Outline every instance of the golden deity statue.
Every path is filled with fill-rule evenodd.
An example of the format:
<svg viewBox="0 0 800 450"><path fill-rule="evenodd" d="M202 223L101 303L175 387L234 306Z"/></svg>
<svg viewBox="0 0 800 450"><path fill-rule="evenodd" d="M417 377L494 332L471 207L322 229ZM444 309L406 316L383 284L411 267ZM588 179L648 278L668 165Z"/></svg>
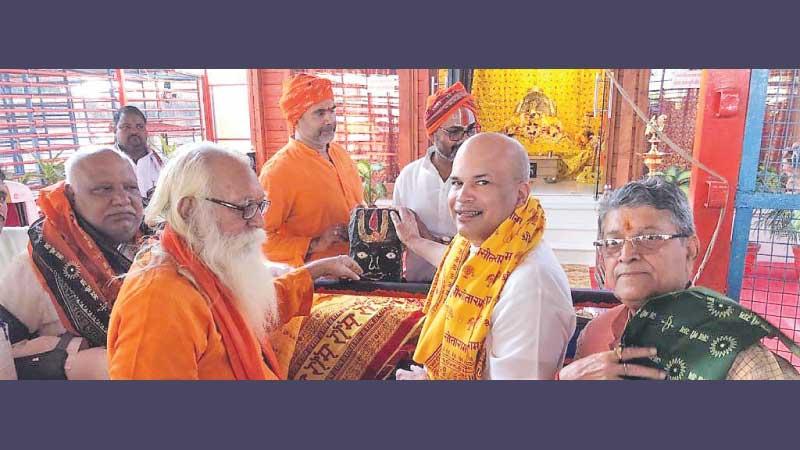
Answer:
<svg viewBox="0 0 800 450"><path fill-rule="evenodd" d="M503 133L516 139L525 146L533 161L544 158L557 160L557 175L544 177L546 181L552 182L568 178L578 179L579 182L594 182L594 174L591 169L592 159L597 141L591 126L591 113L587 113L586 129L577 138L567 135L561 122L557 117L557 105L537 87L533 87L518 103L512 117L502 129Z"/></svg>

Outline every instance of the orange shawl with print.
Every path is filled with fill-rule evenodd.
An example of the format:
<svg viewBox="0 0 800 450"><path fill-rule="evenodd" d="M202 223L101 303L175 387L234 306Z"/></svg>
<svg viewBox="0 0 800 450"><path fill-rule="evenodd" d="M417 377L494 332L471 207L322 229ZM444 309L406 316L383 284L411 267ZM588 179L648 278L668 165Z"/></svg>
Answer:
<svg viewBox="0 0 800 450"><path fill-rule="evenodd" d="M40 191L38 204L44 216L33 224L28 231L30 239L29 252L36 268L37 278L50 297L61 322L69 332L87 339L94 346L105 346L111 309L121 286L122 280L111 266L95 238L79 225L76 215L66 195L65 185L63 181Z"/></svg>
<svg viewBox="0 0 800 450"><path fill-rule="evenodd" d="M178 236L168 225L164 231L161 241L164 250L174 258L178 265L187 269L209 300L213 318L222 336L236 380L254 380L277 379L276 374L280 373L277 358L269 342L259 343L254 333L235 305L232 293L190 249L183 239ZM268 367L262 362L262 352Z"/></svg>

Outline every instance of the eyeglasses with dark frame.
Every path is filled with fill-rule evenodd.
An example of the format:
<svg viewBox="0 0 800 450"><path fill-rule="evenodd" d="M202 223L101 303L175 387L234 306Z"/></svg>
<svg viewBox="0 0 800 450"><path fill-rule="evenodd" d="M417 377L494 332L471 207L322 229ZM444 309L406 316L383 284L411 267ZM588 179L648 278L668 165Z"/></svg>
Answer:
<svg viewBox="0 0 800 450"><path fill-rule="evenodd" d="M641 235L628 238L617 238L596 240L592 243L601 253L604 257L615 257L619 255L626 241L630 242L633 247L641 254L648 254L656 251L662 247L666 242L672 239L689 237L690 235L686 233L677 233L675 234L663 234Z"/></svg>
<svg viewBox="0 0 800 450"><path fill-rule="evenodd" d="M206 200L225 207L242 212L242 218L245 220L250 220L258 213L262 214L270 202L265 199L258 202L253 201L249 201L244 205L239 205L213 198L204 198Z"/></svg>
<svg viewBox="0 0 800 450"><path fill-rule="evenodd" d="M456 141L460 140L466 136L471 136L475 134L479 131L479 127L477 123L473 123L468 126L464 128L458 127L455 129L443 129L448 138L452 141Z"/></svg>

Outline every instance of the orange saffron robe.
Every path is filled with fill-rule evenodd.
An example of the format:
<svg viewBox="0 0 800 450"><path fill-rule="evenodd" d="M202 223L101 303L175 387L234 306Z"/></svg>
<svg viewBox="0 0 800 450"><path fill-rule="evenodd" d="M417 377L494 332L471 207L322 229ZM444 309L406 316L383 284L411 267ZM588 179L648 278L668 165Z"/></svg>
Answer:
<svg viewBox="0 0 800 450"><path fill-rule="evenodd" d="M109 374L111 379L236 380L221 334L215 323L207 300L189 279L179 273L176 265L167 264L138 273L135 263L117 299L111 318L108 337ZM307 269L298 269L275 279L274 283L279 301L279 313L283 323L296 316L309 314L313 295L313 282ZM280 374L276 374L264 362L266 379L280 379Z"/></svg>
<svg viewBox="0 0 800 450"><path fill-rule="evenodd" d="M629 313L629 309L624 305L620 304L604 312L590 321L579 335L576 345L576 351L574 361L597 353L609 351L615 348L619 343L626 326Z"/></svg>
<svg viewBox="0 0 800 450"><path fill-rule="evenodd" d="M266 193L270 203L264 215L267 238L263 248L266 256L270 261L286 263L296 267L307 261L349 253L349 243L336 244L321 252L315 252L305 258L312 239L319 236L327 229L336 224L348 224L351 210L363 201L362 183L355 165L344 148L334 143L329 144L329 154L333 164L315 150L296 140L290 139L288 143L265 164L261 171L259 180Z"/></svg>

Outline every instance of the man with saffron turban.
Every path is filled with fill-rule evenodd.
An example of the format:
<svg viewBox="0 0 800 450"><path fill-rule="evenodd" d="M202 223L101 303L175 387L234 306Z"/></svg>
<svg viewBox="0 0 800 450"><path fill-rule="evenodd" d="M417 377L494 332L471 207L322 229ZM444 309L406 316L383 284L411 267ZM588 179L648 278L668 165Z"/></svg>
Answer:
<svg viewBox="0 0 800 450"><path fill-rule="evenodd" d="M267 239L264 249L269 260L297 266L322 257L347 254L349 250L347 227L352 209L363 202L362 183L355 166L344 149L332 141L336 127L336 116L332 85L329 80L305 74L299 74L285 82L280 104L292 136L287 144L264 165L259 179L272 204L264 216ZM390 373L397 361L405 357L418 334L421 315L421 302L403 298L382 298L351 295L317 295L310 313L306 317L294 319L271 334L276 351L288 378L307 379L362 379L383 378Z"/></svg>
<svg viewBox="0 0 800 450"><path fill-rule="evenodd" d="M9 323L18 378L23 379L107 379L106 344L110 313L125 275L143 238L142 217L142 202L133 163L128 156L113 148L81 149L68 159L65 166L66 180L40 191L38 203L44 216L29 227L30 244L27 252L19 254L2 272L0 284L4 288L0 300L0 320Z"/></svg>
<svg viewBox="0 0 800 450"><path fill-rule="evenodd" d="M455 158L450 176L449 208L455 220L458 232L448 246L421 237L412 213L405 208L394 218L400 237L412 250L432 263L440 262L425 304L426 317L413 359L424 367L398 372L397 379L434 379L457 380L490 379L552 379L563 363L568 343L574 333L576 320L566 276L548 245L542 240L545 224L544 212L538 201L530 195L528 155L517 141L497 133L480 133L465 141Z"/></svg>
<svg viewBox="0 0 800 450"><path fill-rule="evenodd" d="M201 143L183 147L166 165L146 212L147 223L166 225L160 242L140 252L123 285L111 317L108 341L110 375L112 379L219 379L258 380L279 379L282 372L268 336L273 328L299 314L307 314L311 305L314 278L325 276L358 279L359 265L346 256L321 259L274 279L261 250L265 236L262 214L268 202L245 156L209 143Z"/></svg>
<svg viewBox="0 0 800 450"><path fill-rule="evenodd" d="M400 173L395 183L393 197L394 205L407 208L415 213L422 237L445 244L449 242L456 233L456 226L447 204L449 186L448 181L458 149L465 140L480 130L476 118L476 107L473 97L467 92L462 84L458 82L452 86L428 97L425 115L426 132L432 143L425 156L407 165ZM418 255L410 251L406 254L405 269L405 278L412 282L420 281L427 282L431 281L435 272L436 265L431 265Z"/></svg>
<svg viewBox="0 0 800 450"><path fill-rule="evenodd" d="M270 198L271 204L264 217L267 240L263 248L269 261L285 263L295 266L324 257L348 253L347 228L351 210L363 201L362 185L356 168L345 149L333 142L336 128L336 116L332 85L329 80L306 74L298 74L284 83L280 107L287 121L291 136L288 143L265 164L258 179Z"/></svg>

